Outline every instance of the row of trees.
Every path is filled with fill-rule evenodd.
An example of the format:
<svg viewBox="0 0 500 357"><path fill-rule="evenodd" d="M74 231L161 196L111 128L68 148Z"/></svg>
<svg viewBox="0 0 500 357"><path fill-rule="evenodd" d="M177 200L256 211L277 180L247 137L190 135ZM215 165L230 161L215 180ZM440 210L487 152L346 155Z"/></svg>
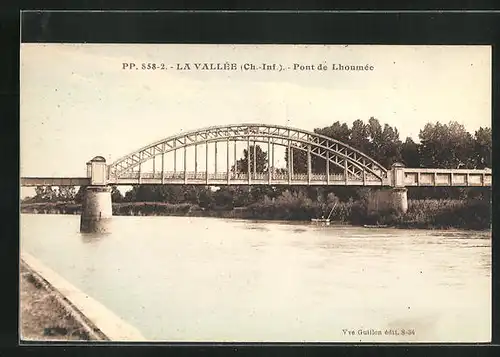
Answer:
<svg viewBox="0 0 500 357"><path fill-rule="evenodd" d="M314 132L342 142L366 154L387 168L396 162L402 162L408 167L425 167L481 169L492 165L492 133L490 128L480 128L473 134L469 133L464 126L456 122L428 124L420 131L418 143L408 136L404 142L400 140L398 129L387 124L381 125L378 119L371 117L366 124L361 120L354 121L351 127L344 123L336 122L327 127L314 129ZM305 144L302 148L292 148L293 153L293 168L295 173L307 173L307 152ZM254 147L250 146L250 153L245 148L242 158L236 162L236 172L248 173L248 161L250 157L250 168L253 172L254 158ZM268 172L268 154L257 144L255 149L256 163L256 171L260 173ZM312 172L319 173L325 173L326 161L312 154L311 161ZM330 173L342 172L341 168L330 165ZM285 159L288 163L289 157L288 149L285 149ZM230 169L234 172L235 166Z"/></svg>
<svg viewBox="0 0 500 357"><path fill-rule="evenodd" d="M27 198L22 202L28 203L35 202L70 202L81 203L82 201L85 187L81 187L77 190L75 186L62 186L58 187L48 186L37 186L35 189L35 196ZM119 202L123 201L124 197L123 196L116 186L112 187L112 198L113 202Z"/></svg>
<svg viewBox="0 0 500 357"><path fill-rule="evenodd" d="M74 201L77 194L76 188L73 186L63 186L59 187L45 186L37 186L35 189L35 196L32 200L40 202L49 202L58 201L63 202ZM79 196L81 197L81 191Z"/></svg>
<svg viewBox="0 0 500 357"><path fill-rule="evenodd" d="M428 123L419 133L419 143L414 142L409 136L403 143L400 139L398 130L385 123L383 128L378 120L372 117L366 124L360 120L356 120L350 129L346 124L338 122L329 127L315 129L315 132L341 141L363 152L388 168L395 162L402 161L407 167L470 168L468 169L491 167L492 163L491 153L492 149L492 133L490 128L480 128L473 134L469 133L463 125L453 121L447 124L435 123Z"/></svg>
<svg viewBox="0 0 500 357"><path fill-rule="evenodd" d="M464 126L454 122L447 124L427 124L419 133L420 142L416 143L409 137L403 143L399 138L398 130L386 124L382 126L376 118L370 118L367 123L357 119L351 126L337 122L328 127L314 129L316 133L321 134L345 143L368 155L388 168L395 162L402 162L409 167L474 168L491 167L492 136L490 128L479 128L474 134L468 133ZM222 206L227 208L245 206L267 197L271 199L279 197L287 190L291 192L302 191L314 201L332 192L342 200L357 199L362 189L350 187L300 187L296 188L257 186L253 187L222 187L215 191L208 187L198 186L152 186L144 185L134 187L124 195L114 186L112 192L113 202L154 202L187 203L195 204L205 208L216 206ZM74 187L37 187L35 197L29 200L36 202L61 201L74 201L79 204L83 196L82 187L77 193ZM259 145L243 151L243 155L232 168L232 172L248 173L248 159L252 170L254 163L254 149L256 160L256 171L261 173L268 172L268 154ZM470 194L466 190L455 188L417 189L408 195L439 198L464 197ZM307 173L307 157L305 151L295 149L293 153L294 173ZM325 172L325 160L312 155L311 163L313 172ZM330 165L331 172L338 170L334 165ZM286 151L286 160L290 157Z"/></svg>

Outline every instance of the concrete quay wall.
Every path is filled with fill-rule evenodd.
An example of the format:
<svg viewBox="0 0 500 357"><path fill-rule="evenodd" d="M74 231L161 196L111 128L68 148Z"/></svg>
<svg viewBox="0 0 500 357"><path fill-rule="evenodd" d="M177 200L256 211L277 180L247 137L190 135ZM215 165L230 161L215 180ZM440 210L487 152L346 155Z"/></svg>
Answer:
<svg viewBox="0 0 500 357"><path fill-rule="evenodd" d="M124 342L147 341L138 330L123 320L103 305L74 286L34 257L26 252L21 252L21 259L32 271L38 280L42 280L45 285L48 285L49 289L56 293L58 299L83 326L87 332L98 340Z"/></svg>

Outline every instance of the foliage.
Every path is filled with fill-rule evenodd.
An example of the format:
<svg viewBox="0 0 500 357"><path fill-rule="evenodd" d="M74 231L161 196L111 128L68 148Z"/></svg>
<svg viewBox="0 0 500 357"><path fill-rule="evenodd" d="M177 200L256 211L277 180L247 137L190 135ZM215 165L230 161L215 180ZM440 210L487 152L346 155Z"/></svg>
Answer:
<svg viewBox="0 0 500 357"><path fill-rule="evenodd" d="M153 206L165 213L180 214L185 211L201 210L205 212L238 211L238 215L249 218L306 220L328 214L333 207L332 220L357 224L390 224L420 227L457 225L461 227L487 227L491 218L491 188L425 187L408 188L409 210L403 217L395 212L381 212L373 214L367 212L367 200L369 188L338 186L321 187L317 186L294 187L280 186L236 186L220 187L217 191L210 187L187 185L136 185L123 196L116 187L112 187L112 199L121 214L127 214L129 208L138 213L137 202L148 202L148 207ZM337 121L330 126L314 129L314 132L342 142L368 155L389 169L394 162L402 161L407 167L478 168L492 167L492 133L490 128L479 128L474 134L468 133L464 126L455 122L427 124L419 133L420 142L416 142L410 138L400 141L398 129L382 123L372 116L366 123L359 119L353 122L351 126ZM80 187L77 193L74 187L48 187L36 187L36 195L24 203L70 202L81 203L85 187ZM292 147L294 173L307 173L307 145ZM240 173L248 173L248 159L253 172L254 150L253 144L249 150L243 150L243 155L230 170ZM255 145L256 172L268 173L268 154L259 145ZM311 154L311 171L317 173L325 173L326 160ZM342 173L344 168L329 164L330 173ZM286 174L287 168L274 168L276 173ZM289 161L289 151L285 149L285 161Z"/></svg>
<svg viewBox="0 0 500 357"><path fill-rule="evenodd" d="M466 131L464 126L456 122L451 122L447 125L438 122L435 124L428 123L419 133L420 143L419 147L420 163L423 167L458 168L475 168L477 160L474 150L474 139L472 135Z"/></svg>
<svg viewBox="0 0 500 357"><path fill-rule="evenodd" d="M255 153L256 160L255 164L257 173L263 173L268 171L268 153L263 151L260 145L250 145L250 168L251 172L254 172L254 149ZM236 172L241 173L248 173L248 150L244 148L243 154L243 158L240 158L236 163ZM231 171L234 172L234 164Z"/></svg>
<svg viewBox="0 0 500 357"><path fill-rule="evenodd" d="M35 196L28 199L27 202L65 202L74 201L77 194L75 186L63 186L59 187L45 186L37 186L35 189Z"/></svg>
<svg viewBox="0 0 500 357"><path fill-rule="evenodd" d="M124 198L122 194L118 189L117 186L112 186L111 189L111 196L112 202L122 202Z"/></svg>
<svg viewBox="0 0 500 357"><path fill-rule="evenodd" d="M475 166L480 169L487 167L492 168L492 133L491 128L484 128L480 127L475 133L474 144L475 162Z"/></svg>
<svg viewBox="0 0 500 357"><path fill-rule="evenodd" d="M402 162L408 167L420 167L420 163L419 146L409 136L403 144L402 143L401 154Z"/></svg>

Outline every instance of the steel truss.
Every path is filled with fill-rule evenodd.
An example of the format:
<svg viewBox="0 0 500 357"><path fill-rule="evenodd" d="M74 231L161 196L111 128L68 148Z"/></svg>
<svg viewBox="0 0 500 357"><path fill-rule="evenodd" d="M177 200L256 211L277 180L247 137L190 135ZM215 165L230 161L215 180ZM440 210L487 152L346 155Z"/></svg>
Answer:
<svg viewBox="0 0 500 357"><path fill-rule="evenodd" d="M284 126L261 124L232 124L234 125L214 126L196 130L172 136L146 146L117 160L108 166L109 178L120 178L120 176L129 172L143 163L161 155L190 146L207 144L217 142L248 142L248 141L278 145L284 147L308 152L308 154L317 156L342 169L345 173L359 178L366 177L367 174L383 181L387 176L387 169L370 157L344 143L328 137L304 130Z"/></svg>

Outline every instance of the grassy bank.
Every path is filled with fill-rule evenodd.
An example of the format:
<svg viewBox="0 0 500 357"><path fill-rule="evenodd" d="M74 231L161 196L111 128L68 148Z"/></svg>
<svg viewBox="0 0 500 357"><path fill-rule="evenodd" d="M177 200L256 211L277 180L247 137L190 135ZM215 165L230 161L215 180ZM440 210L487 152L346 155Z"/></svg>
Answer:
<svg viewBox="0 0 500 357"><path fill-rule="evenodd" d="M21 261L20 270L20 326L21 338L24 340L35 340L39 341L50 340L92 340L93 338L87 333L83 327L59 302L52 291L50 291L39 282L27 266Z"/></svg>
<svg viewBox="0 0 500 357"><path fill-rule="evenodd" d="M290 202L284 203L275 201L261 202L251 205L243 213L243 218L260 219L295 220L309 220L316 217L327 216L330 210L334 206L331 217L331 221L355 225L375 224L392 226L402 228L443 229L451 228L470 229L489 229L491 224L491 206L489 202L481 200L456 200L450 199L442 200L433 199L429 200L408 200L408 211L404 214L400 214L394 211L369 212L365 203L361 201L338 202L334 204L325 204L314 202Z"/></svg>
<svg viewBox="0 0 500 357"><path fill-rule="evenodd" d="M201 208L197 205L188 203L174 204L159 202L126 202L113 204L113 214L121 216L193 216L250 219L283 220L308 221L312 218L327 216L334 205L331 220L339 223L356 225L373 224L381 224L404 228L444 229L449 228L472 229L489 229L491 225L491 205L489 201L470 199L465 200L455 199L446 199L408 200L408 212L403 215L393 211L377 212L368 212L366 203L362 200L341 202L316 202L298 195L291 195L272 200L266 197L262 200L244 207L231 208L214 206L207 208ZM21 212L26 213L79 214L82 206L72 203L48 203L21 204Z"/></svg>

